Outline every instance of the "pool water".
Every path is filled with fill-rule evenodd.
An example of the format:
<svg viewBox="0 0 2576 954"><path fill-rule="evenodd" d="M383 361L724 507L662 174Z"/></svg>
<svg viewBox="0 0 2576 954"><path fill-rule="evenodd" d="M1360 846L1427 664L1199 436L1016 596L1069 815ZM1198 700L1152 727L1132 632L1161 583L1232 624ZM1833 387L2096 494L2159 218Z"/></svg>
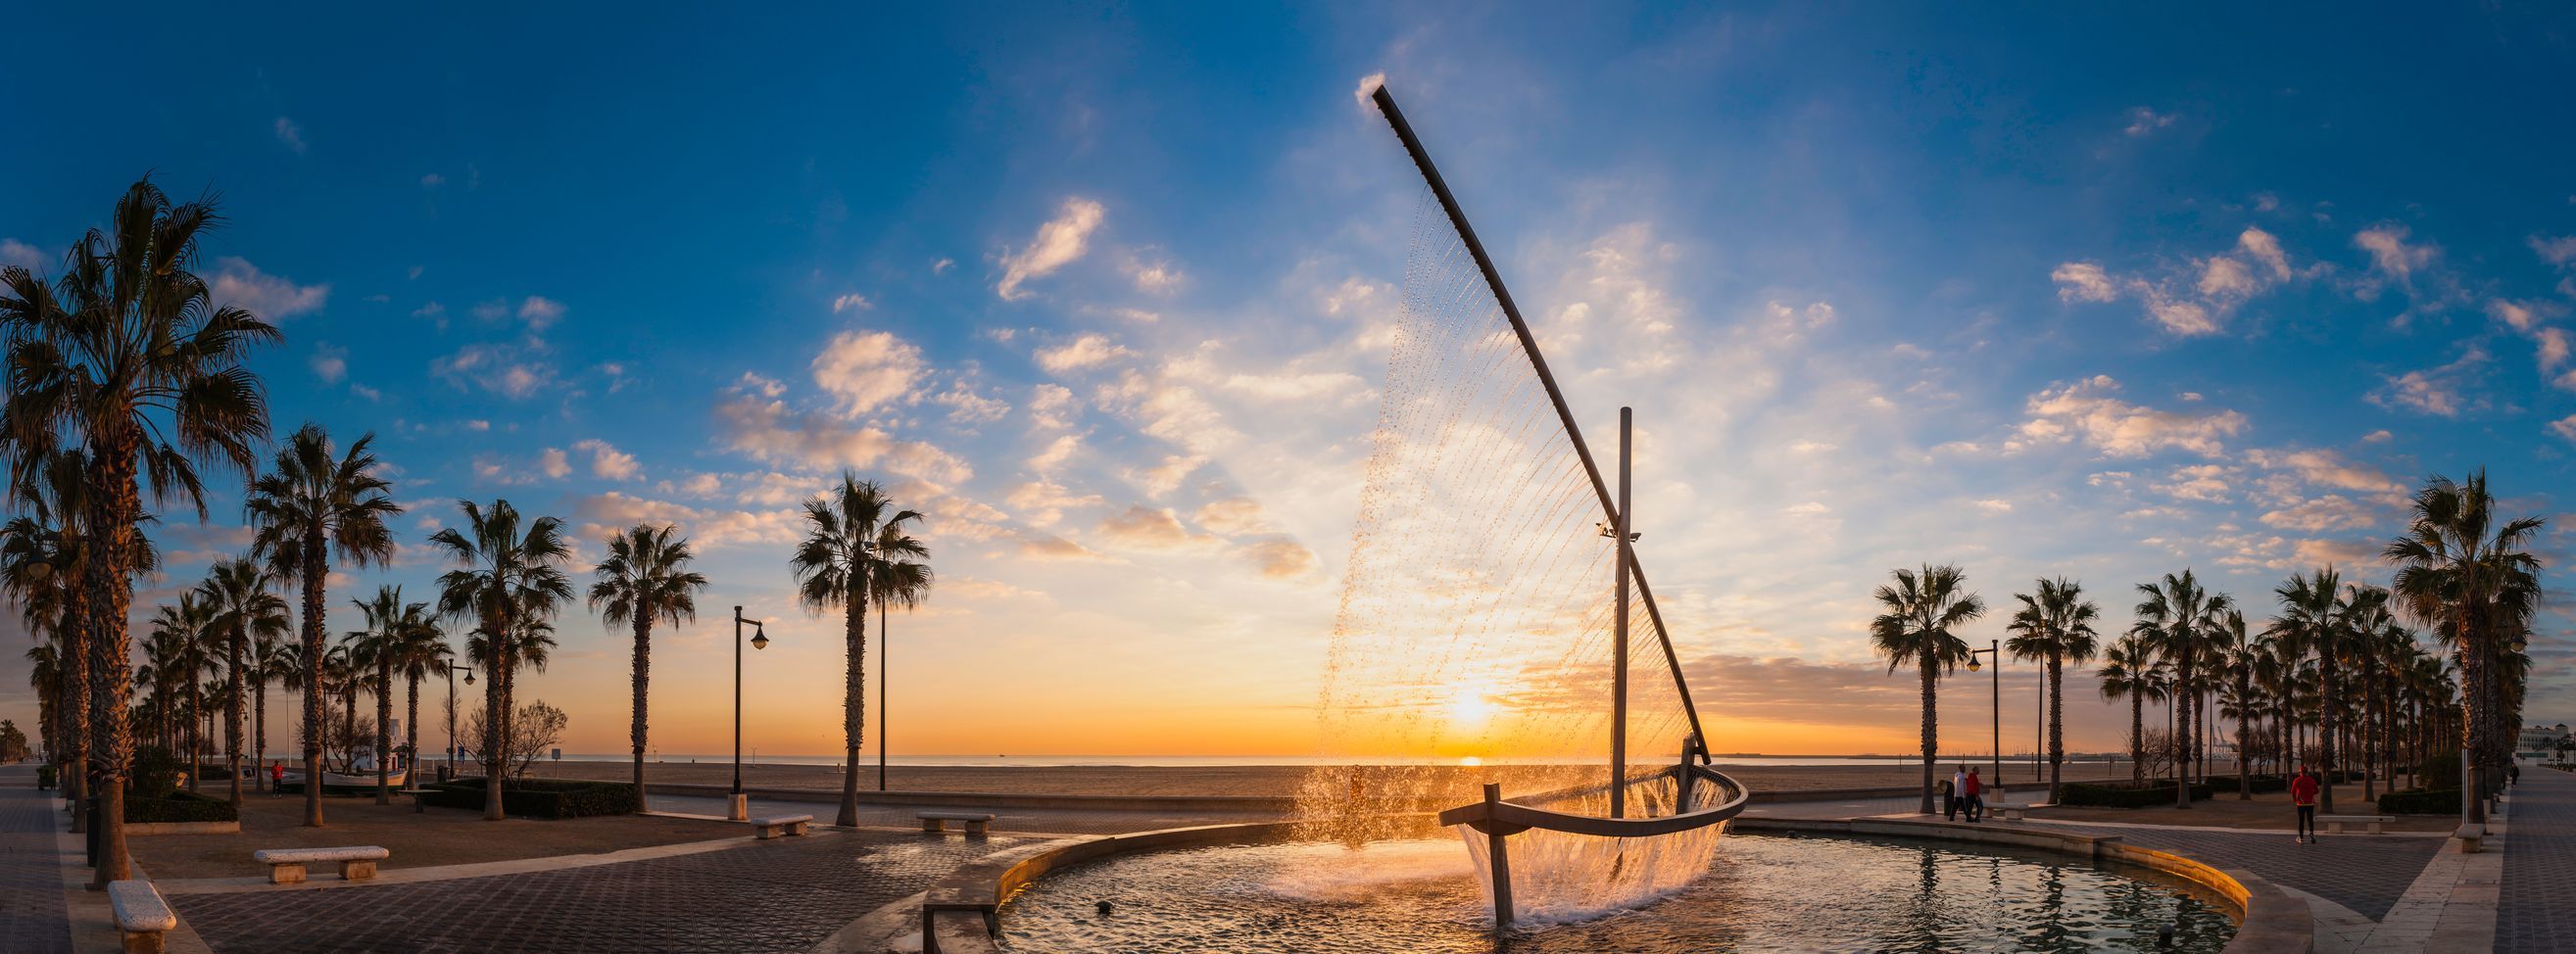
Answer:
<svg viewBox="0 0 2576 954"><path fill-rule="evenodd" d="M1728 835L1705 878L1633 909L1600 912L1559 923L1520 923L1498 940L1491 934L1491 911L1458 840L1378 842L1361 849L1310 843L1210 848L1111 858L1049 874L1008 902L1002 913L1005 944L1017 952L1236 952L1278 954L1677 952L2109 951L2216 952L2236 931L2226 902L2196 885L2144 869L2107 869L2052 853L1909 840ZM2159 943L2158 928L2173 927L2171 943Z"/></svg>

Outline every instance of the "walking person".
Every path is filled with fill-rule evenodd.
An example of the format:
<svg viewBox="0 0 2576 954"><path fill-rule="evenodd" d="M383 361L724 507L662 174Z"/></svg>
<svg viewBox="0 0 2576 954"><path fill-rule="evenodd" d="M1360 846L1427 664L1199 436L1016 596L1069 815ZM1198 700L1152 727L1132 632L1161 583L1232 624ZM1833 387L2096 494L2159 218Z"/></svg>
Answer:
<svg viewBox="0 0 2576 954"><path fill-rule="evenodd" d="M272 798L280 797L284 772L282 761L272 761L270 768L270 782L269 793Z"/></svg>
<svg viewBox="0 0 2576 954"><path fill-rule="evenodd" d="M2320 787L2317 779L2310 774L2307 766L2301 766L2297 774L2290 782L2289 789L2296 811L2296 842L2310 844L2315 843L2315 813Z"/></svg>
<svg viewBox="0 0 2576 954"><path fill-rule="evenodd" d="M1945 820L1955 821L1959 808L1959 798L1955 782L1950 779L1942 779L1936 782L1935 792L1943 800Z"/></svg>
<svg viewBox="0 0 2576 954"><path fill-rule="evenodd" d="M1968 776L1966 767L1962 765L1954 773L1951 779L1951 795L1954 800L1956 808L1963 812L1968 810L1967 796L1969 791L1967 781ZM1969 820L1974 820L1972 815Z"/></svg>
<svg viewBox="0 0 2576 954"><path fill-rule="evenodd" d="M1977 772L1973 767L1966 771L1963 789L1966 806L1967 820L1971 823L1980 822L1984 815L1983 787Z"/></svg>

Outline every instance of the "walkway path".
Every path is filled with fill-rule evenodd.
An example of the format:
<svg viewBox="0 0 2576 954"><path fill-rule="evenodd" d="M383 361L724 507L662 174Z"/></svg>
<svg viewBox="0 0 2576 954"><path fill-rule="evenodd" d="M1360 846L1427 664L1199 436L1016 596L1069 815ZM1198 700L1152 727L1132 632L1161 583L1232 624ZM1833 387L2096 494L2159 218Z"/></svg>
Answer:
<svg viewBox="0 0 2576 954"><path fill-rule="evenodd" d="M2504 857L2494 950L2514 953L2576 950L2576 775L2530 765L2525 770L2509 801L2510 842Z"/></svg>
<svg viewBox="0 0 2576 954"><path fill-rule="evenodd" d="M0 766L0 950L17 954L70 954L72 949L56 834L60 816L52 791L34 789L35 767L31 765Z"/></svg>

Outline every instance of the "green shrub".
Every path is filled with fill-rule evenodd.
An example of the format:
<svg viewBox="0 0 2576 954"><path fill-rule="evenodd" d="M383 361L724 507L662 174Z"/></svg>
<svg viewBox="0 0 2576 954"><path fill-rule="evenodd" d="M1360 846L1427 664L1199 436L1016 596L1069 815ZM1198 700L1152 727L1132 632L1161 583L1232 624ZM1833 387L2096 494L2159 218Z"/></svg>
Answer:
<svg viewBox="0 0 2576 954"><path fill-rule="evenodd" d="M2127 781L2080 783L2062 784L2058 805L2089 807L2140 808L2174 804L2174 783L2170 780L2145 782ZM2205 783L2191 785L2190 796L2194 801L2210 799L2213 794L2211 785Z"/></svg>
<svg viewBox="0 0 2576 954"><path fill-rule="evenodd" d="M52 788L56 786L57 766L50 764L39 765L37 772L39 788Z"/></svg>
<svg viewBox="0 0 2576 954"><path fill-rule="evenodd" d="M2250 781L2250 791L2256 794L2272 793L2286 791L2288 783L2287 779L2278 775L2254 775ZM2207 782L2213 792L2233 794L2238 791L2238 777L2233 775L2218 776L2214 775Z"/></svg>
<svg viewBox="0 0 2576 954"><path fill-rule="evenodd" d="M542 779L524 779L505 782L502 793L504 813L513 816L544 818L565 818L631 814L642 810L641 801L631 783ZM431 806L481 810L487 797L484 778L467 778L429 786L431 794L423 796Z"/></svg>
<svg viewBox="0 0 2576 954"><path fill-rule="evenodd" d="M2378 812L2394 815L2458 815L2462 812L2461 789L2411 790L2381 795L2377 802Z"/></svg>
<svg viewBox="0 0 2576 954"><path fill-rule="evenodd" d="M177 789L179 773L183 770L182 763L164 747L148 746L136 749L127 786L130 798L158 800L164 798Z"/></svg>
<svg viewBox="0 0 2576 954"><path fill-rule="evenodd" d="M2461 753L2457 747L2437 752L2424 763L2422 777L2438 788L2456 787L2462 778Z"/></svg>
<svg viewBox="0 0 2576 954"><path fill-rule="evenodd" d="M162 798L130 797L125 802L124 813L126 823L205 822L239 821L238 810L226 800L181 790L174 790Z"/></svg>

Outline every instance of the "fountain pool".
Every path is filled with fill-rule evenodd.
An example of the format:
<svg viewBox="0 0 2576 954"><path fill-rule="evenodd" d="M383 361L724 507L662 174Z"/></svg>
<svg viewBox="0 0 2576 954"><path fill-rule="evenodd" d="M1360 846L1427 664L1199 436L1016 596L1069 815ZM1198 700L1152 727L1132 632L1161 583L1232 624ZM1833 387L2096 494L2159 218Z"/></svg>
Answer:
<svg viewBox="0 0 2576 954"><path fill-rule="evenodd" d="M1291 843L1166 851L1110 858L1054 872L1026 887L1001 912L1005 946L1016 952L1218 952L1328 954L1511 952L1811 952L1951 950L2216 952L2236 933L2229 903L2200 886L2146 869L2104 867L2042 851L1895 839L1780 836L1748 833L1727 835L1705 877L1634 908L1525 918L1498 940L1491 932L1491 910L1469 859L1455 839L1383 840L1355 849L1336 843ZM2175 928L2171 944L2159 944L2158 928Z"/></svg>

